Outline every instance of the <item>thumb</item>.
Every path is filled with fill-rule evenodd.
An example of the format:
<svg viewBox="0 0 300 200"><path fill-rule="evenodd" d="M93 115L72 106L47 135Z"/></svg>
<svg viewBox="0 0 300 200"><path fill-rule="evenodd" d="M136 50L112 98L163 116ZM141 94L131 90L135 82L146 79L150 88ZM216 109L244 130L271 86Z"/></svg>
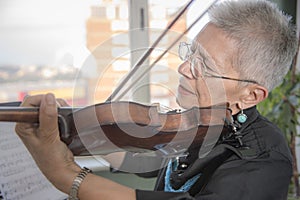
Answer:
<svg viewBox="0 0 300 200"><path fill-rule="evenodd" d="M42 99L40 107L39 116L39 132L38 136L47 137L48 137L56 133L57 135L58 133L58 117L56 100L54 95L50 93L47 93Z"/></svg>

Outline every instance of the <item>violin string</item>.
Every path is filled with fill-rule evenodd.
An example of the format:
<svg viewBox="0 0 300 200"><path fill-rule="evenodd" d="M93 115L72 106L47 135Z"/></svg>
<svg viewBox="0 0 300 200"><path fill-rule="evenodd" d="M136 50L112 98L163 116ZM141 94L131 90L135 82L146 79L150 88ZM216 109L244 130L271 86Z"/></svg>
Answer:
<svg viewBox="0 0 300 200"><path fill-rule="evenodd" d="M201 18L205 15L208 11L218 0L214 0L209 7L195 20L194 21L181 35L177 37L175 41L157 58L153 63L140 74L141 75L134 80L136 81L131 82L131 84L125 89L124 90L116 99L116 101L120 100L125 94L127 94L130 89L142 78L156 65L159 60L161 60L166 53L186 34Z"/></svg>
<svg viewBox="0 0 300 200"><path fill-rule="evenodd" d="M153 44L145 53L134 66L132 69L127 75L121 82L119 85L108 98L106 101L107 102L111 102L117 95L125 84L128 82L132 75L136 73L136 72L139 68L149 56L158 44L166 34L176 22L183 13L184 13L194 0L190 0L183 8L174 19L167 27L164 31L156 40ZM127 91L132 88L130 87ZM122 94L122 96L117 99L119 99L123 96Z"/></svg>
<svg viewBox="0 0 300 200"><path fill-rule="evenodd" d="M169 111L167 112L172 111L175 109L172 109L172 108L165 105L161 105L160 103L160 108L164 108L164 110Z"/></svg>

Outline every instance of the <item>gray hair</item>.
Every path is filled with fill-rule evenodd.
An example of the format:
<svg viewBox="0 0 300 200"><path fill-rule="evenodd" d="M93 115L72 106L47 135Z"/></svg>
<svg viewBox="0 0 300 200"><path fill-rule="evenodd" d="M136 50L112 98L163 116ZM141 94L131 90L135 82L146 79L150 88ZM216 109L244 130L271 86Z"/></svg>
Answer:
<svg viewBox="0 0 300 200"><path fill-rule="evenodd" d="M226 34L236 42L237 49L237 54L233 59L232 64L243 79L255 80L261 85L265 87L270 91L281 83L289 70L292 62L297 50L298 44L298 39L296 27L295 25L291 23L291 17L281 12L275 4L265 0L246 0L234 1L225 1L215 5L209 11L210 21L225 32Z"/></svg>

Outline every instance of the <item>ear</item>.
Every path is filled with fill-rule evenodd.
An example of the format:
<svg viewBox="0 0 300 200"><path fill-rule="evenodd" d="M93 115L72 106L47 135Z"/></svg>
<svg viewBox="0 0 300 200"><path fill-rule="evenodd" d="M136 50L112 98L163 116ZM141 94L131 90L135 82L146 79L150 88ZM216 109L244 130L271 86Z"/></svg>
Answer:
<svg viewBox="0 0 300 200"><path fill-rule="evenodd" d="M254 84L256 85L251 85L250 87L246 87L243 95L241 96L240 101L241 101L243 105L243 109L245 109L253 106L256 105L261 102L268 97L268 91L265 87L261 86Z"/></svg>

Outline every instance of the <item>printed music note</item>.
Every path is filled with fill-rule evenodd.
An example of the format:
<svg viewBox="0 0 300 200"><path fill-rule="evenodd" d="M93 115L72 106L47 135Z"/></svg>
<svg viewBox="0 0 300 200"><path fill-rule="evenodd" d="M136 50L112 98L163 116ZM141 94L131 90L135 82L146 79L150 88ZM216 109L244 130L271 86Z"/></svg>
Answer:
<svg viewBox="0 0 300 200"><path fill-rule="evenodd" d="M0 200L2 195L2 200L63 200L67 198L67 195L57 190L44 176L38 168L35 163L28 151L21 141L15 133L14 129L15 127L15 123L0 122L0 192Z"/></svg>

